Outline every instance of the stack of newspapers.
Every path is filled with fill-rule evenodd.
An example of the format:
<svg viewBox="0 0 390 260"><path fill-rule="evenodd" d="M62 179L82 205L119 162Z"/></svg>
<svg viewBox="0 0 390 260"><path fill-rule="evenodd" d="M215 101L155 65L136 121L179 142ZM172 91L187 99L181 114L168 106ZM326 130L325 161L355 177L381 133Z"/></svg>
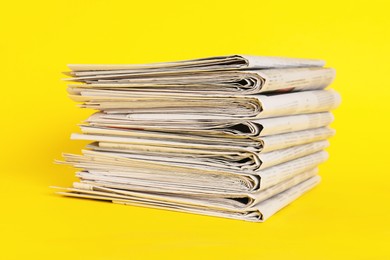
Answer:
<svg viewBox="0 0 390 260"><path fill-rule="evenodd" d="M80 103L80 107L98 110L81 125L81 133L73 134L71 139L92 141L80 155L65 154L62 162L80 169L76 174L80 181L73 184L73 188L60 188L59 194L76 197L110 201L121 204L143 206L251 221L263 221L319 183L318 166L329 157L324 150L329 144L327 140L335 131L327 127L334 120L330 111L340 104L340 96L334 90L323 90L334 80L335 69L323 67L325 62L319 60L233 55L174 62L133 65L70 65L68 92L73 100Z"/></svg>

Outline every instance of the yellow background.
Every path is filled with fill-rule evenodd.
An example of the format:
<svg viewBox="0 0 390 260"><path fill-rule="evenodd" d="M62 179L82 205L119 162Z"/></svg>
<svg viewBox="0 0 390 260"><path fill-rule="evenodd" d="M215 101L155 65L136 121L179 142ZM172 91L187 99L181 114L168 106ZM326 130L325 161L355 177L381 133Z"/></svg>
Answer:
<svg viewBox="0 0 390 260"><path fill-rule="evenodd" d="M0 259L20 259L28 257L35 259L89 259L185 258L261 259L332 259L389 259L389 180L389 117L390 111L389 56L389 7L382 1L160 1L11 1L3 2L0 11L1 102ZM73 169L53 164L53 160L61 158L61 152L78 153L84 143L69 140L70 133L78 131L77 124L87 117L90 111L78 109L67 97L65 83L60 80L67 63L141 63L184 59L235 53L326 59L328 65L337 69L337 78L332 87L341 93L343 100L342 106L334 112L336 119L332 126L337 129L337 136L331 139L330 160L321 166L320 173L323 177L321 185L262 224L252 223L99 202L66 198L54 195L49 185L69 186L74 179Z"/></svg>

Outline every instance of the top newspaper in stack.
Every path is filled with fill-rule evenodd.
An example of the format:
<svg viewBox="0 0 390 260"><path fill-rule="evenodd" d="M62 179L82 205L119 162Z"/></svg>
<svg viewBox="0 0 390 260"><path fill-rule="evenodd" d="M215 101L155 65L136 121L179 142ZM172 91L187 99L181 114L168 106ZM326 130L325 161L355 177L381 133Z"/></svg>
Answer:
<svg viewBox="0 0 390 260"><path fill-rule="evenodd" d="M314 67L321 67L325 65L325 61L320 60L274 57L262 56L238 55L231 55L227 56L220 56L197 59L171 62L143 64L71 64L67 66L74 72L70 73L75 76L82 76L100 74L104 74L103 71L109 71L114 70L121 73L136 74L151 73L180 72L232 70L237 69L255 69L278 68Z"/></svg>
<svg viewBox="0 0 390 260"><path fill-rule="evenodd" d="M232 95L255 94L273 91L292 91L322 89L331 83L336 72L330 68L323 68L324 62L319 60L291 59L271 57L239 56L233 56L219 57L186 61L139 65L69 65L71 72L65 73L73 77L66 80L75 81L89 84L73 84L69 87L73 89L96 90L92 93L110 93L106 90L124 90L142 93L155 92L166 95L200 94L219 95Z"/></svg>

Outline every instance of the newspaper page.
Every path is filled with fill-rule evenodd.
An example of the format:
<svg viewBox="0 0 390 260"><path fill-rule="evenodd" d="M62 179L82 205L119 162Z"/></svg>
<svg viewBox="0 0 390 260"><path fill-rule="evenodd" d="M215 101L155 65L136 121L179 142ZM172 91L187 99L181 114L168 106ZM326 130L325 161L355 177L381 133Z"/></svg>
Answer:
<svg viewBox="0 0 390 260"><path fill-rule="evenodd" d="M149 121L139 120L131 120L127 114L109 114L98 112L89 117L85 122L89 124L80 125L83 133L105 134L147 137L155 137L159 136L170 139L171 134L177 137L187 138L188 134L192 139L195 136L207 136L211 141L213 136L224 137L228 138L235 137L243 138L273 135L278 134L310 129L324 127L333 122L334 116L329 112L313 113L269 118L252 120L243 120L238 122L224 121L203 121L195 120L167 121L159 119L154 120L151 125Z"/></svg>
<svg viewBox="0 0 390 260"><path fill-rule="evenodd" d="M319 128L274 135L245 139L211 138L195 136L189 139L177 137L163 138L160 136L134 136L108 135L91 133L83 134L72 134L70 139L77 140L87 140L97 142L100 147L130 150L134 147L147 146L163 147L167 152L169 148L172 152L176 149L200 149L211 151L217 150L222 151L263 152L267 152L287 148L293 146L326 139L334 135L335 131L326 127L324 128ZM179 153L185 150L178 150Z"/></svg>
<svg viewBox="0 0 390 260"><path fill-rule="evenodd" d="M321 60L306 59L275 57L244 55L231 55L227 56L220 56L197 59L172 62L153 63L145 64L69 64L67 67L73 71L69 74L73 76L80 76L104 74L105 71L114 71L119 74L128 73L132 73L136 75L145 75L145 73L154 74L161 72L178 73L182 72L201 71L223 70L230 69L245 69L268 68L310 67L320 67L324 66L325 62Z"/></svg>
<svg viewBox="0 0 390 260"><path fill-rule="evenodd" d="M166 203L169 202L188 205L199 206L223 210L245 210L251 208L260 202L265 200L298 184L316 175L316 169L311 170L298 175L286 181L280 183L265 190L251 194L245 193L235 193L213 194L198 192L164 192L157 193L146 189L142 191L136 191L119 189L102 184L94 184L82 182L77 182L73 183L73 188L59 188L67 191L95 195L101 195L109 197L113 199L125 199L129 200L134 199L140 199Z"/></svg>
<svg viewBox="0 0 390 260"><path fill-rule="evenodd" d="M263 70L237 71L202 72L180 75L171 75L135 78L130 74L107 74L96 76L88 76L67 79L80 82L79 84L68 84L68 94L84 96L110 96L114 97L130 95L145 96L151 95L170 96L180 96L185 95L198 96L206 96L221 95L225 96L251 94L256 94L273 91L284 92L323 89L327 87L333 80L335 76L335 69L316 67L308 68L271 69Z"/></svg>
<svg viewBox="0 0 390 260"><path fill-rule="evenodd" d="M336 91L316 90L318 91L307 91L268 96L263 95L253 96L238 96L221 98L219 97L208 98L204 97L184 97L125 98L116 98L116 99L101 97L87 97L88 101L81 105L82 107L103 110L108 113L127 113L128 118L134 120L154 121L159 120L175 121L188 120L213 120L217 121L232 120L250 120L261 118L275 117L299 114L326 112L335 108L340 104L340 97Z"/></svg>
<svg viewBox="0 0 390 260"><path fill-rule="evenodd" d="M199 168L186 167L181 164L166 164L156 161L147 161L121 157L113 153L101 153L90 151L83 151L84 155L80 156L65 154L66 163L78 168L84 169L84 171L78 172L77 176L83 179L98 182L113 182L119 184L131 185L131 187L139 185L143 186L147 184L152 186L161 190L183 187L183 188L207 190L211 192L216 191L250 191L263 190L276 184L291 178L299 174L315 167L327 159L327 153L323 151L315 153L255 172L250 173L245 171L223 170L207 169L207 167Z"/></svg>
<svg viewBox="0 0 390 260"><path fill-rule="evenodd" d="M86 187L82 185L77 186L82 189L66 188L62 191L56 193L67 196L91 199L106 200L119 204L138 206L143 206L161 209L192 213L205 215L222 217L257 222L262 222L315 186L320 182L320 177L317 175L303 181L281 192L266 199L250 208L242 209L235 209L215 206L214 203L210 203L204 202L199 204L200 201L175 197L171 198L167 197L159 200L155 197L143 194L143 196L129 196L129 194L124 195L99 191L90 190L90 186Z"/></svg>

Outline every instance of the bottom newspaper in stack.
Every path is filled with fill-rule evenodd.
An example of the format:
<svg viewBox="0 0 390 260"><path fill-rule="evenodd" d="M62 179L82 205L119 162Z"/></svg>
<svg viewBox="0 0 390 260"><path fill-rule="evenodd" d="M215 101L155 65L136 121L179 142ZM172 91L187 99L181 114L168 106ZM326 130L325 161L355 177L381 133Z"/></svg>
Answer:
<svg viewBox="0 0 390 260"><path fill-rule="evenodd" d="M158 131L151 129L147 130L131 126L126 128L96 123L99 113L90 118L87 125L81 126L82 134L73 134L71 138L93 141L81 155L64 154L65 163L81 169L77 174L81 181L73 184L73 188L61 188L60 194L68 196L105 200L128 205L137 205L252 221L263 221L313 187L320 181L317 166L329 157L324 150L329 144L327 140L335 131L326 127L334 118L329 112L314 114L298 115L247 122L258 128L250 137L239 128L231 125L222 129L220 125L199 134L190 129L179 132L175 130ZM235 133L227 133L228 130Z"/></svg>

